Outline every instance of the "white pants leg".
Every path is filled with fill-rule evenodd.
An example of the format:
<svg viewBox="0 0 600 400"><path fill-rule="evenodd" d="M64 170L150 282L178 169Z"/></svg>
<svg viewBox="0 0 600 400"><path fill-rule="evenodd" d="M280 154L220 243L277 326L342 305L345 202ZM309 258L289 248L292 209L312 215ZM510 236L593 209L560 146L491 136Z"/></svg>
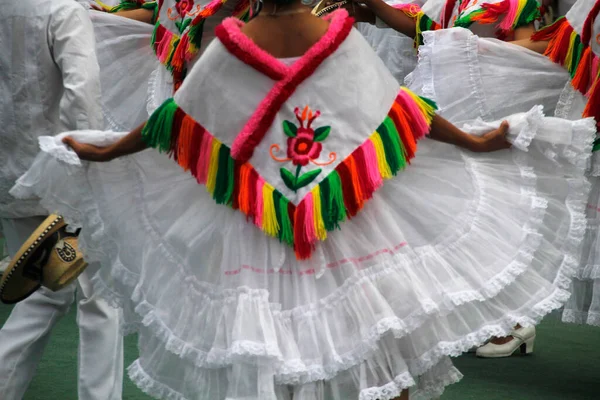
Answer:
<svg viewBox="0 0 600 400"><path fill-rule="evenodd" d="M123 377L123 337L120 331L120 310L114 308L94 293L91 285L92 268L88 268L78 279L78 291L77 296L78 308L77 321L79 328L79 361L78 398L82 400L120 400L122 395Z"/></svg>
<svg viewBox="0 0 600 400"><path fill-rule="evenodd" d="M22 399L36 370L54 325L68 310L70 305L73 301L76 286L73 284L59 292L55 292L42 288L25 300L15 305L11 314L0 331L0 392L3 400L18 400ZM38 217L9 220L1 220L2 228L7 244L9 255L14 255L22 244L44 219Z"/></svg>
<svg viewBox="0 0 600 400"><path fill-rule="evenodd" d="M78 315L77 319L80 331L78 397L82 400L120 400L122 392L123 368L123 340L119 330L120 317L119 312L93 294L90 281L90 277L93 272L89 267L76 282L57 293L43 288L15 306L10 316L0 331L0 397L4 400L21 400L35 372L54 325L68 310L75 297L75 292L77 287ZM43 218L26 218L11 220L0 220L7 242L9 254L14 254L24 241L43 220Z"/></svg>

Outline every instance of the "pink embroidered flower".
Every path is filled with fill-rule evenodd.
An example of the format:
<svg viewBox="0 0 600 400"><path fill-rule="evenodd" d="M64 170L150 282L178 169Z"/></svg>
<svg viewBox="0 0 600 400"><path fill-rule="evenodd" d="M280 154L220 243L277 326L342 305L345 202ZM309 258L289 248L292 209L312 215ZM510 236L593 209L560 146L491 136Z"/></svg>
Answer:
<svg viewBox="0 0 600 400"><path fill-rule="evenodd" d="M299 128L296 137L289 137L287 141L287 157L291 159L293 164L296 165L306 166L310 160L318 158L322 149L322 144L314 141L314 131L309 128Z"/></svg>
<svg viewBox="0 0 600 400"><path fill-rule="evenodd" d="M177 11L181 17L185 16L193 7L194 4L193 0L181 0L177 2L175 6Z"/></svg>

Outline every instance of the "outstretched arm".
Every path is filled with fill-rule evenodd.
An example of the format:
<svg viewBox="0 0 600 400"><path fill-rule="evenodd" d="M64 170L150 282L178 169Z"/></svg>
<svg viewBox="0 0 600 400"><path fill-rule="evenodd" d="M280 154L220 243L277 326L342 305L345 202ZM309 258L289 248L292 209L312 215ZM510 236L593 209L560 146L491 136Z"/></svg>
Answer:
<svg viewBox="0 0 600 400"><path fill-rule="evenodd" d="M408 16L401 10L390 6L381 0L360 0L374 15L380 19L391 28L411 38L414 38L416 34L416 20ZM365 11L361 10L357 13L357 19L361 19L361 15L368 16L366 21L361 20L360 22L367 22L374 23L374 17Z"/></svg>
<svg viewBox="0 0 600 400"><path fill-rule="evenodd" d="M142 137L142 131L146 123L143 123L117 142L107 147L101 147L93 145L81 143L75 140L71 137L65 137L62 142L69 146L82 160L102 162L112 160L119 157L136 153L148 148Z"/></svg>
<svg viewBox="0 0 600 400"><path fill-rule="evenodd" d="M432 121L429 137L435 140L455 145L462 148L475 152L489 152L510 148L510 143L506 141L506 135L508 131L508 123L504 121L499 128L481 136L470 135L462 131L445 119L436 114Z"/></svg>

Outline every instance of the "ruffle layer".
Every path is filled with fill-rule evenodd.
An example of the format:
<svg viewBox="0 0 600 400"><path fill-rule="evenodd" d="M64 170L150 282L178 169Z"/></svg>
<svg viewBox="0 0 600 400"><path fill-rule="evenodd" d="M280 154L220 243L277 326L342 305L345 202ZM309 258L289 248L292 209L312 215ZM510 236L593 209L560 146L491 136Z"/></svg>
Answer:
<svg viewBox="0 0 600 400"><path fill-rule="evenodd" d="M353 397L330 397L344 399L368 395L372 387L389 389L390 396L410 381L396 379L410 375L414 382L448 355L457 355L495 335L504 335L517 323L530 326L567 301L570 279L575 273L585 228L584 203L589 190L581 165L568 160L585 160L595 131L592 123L557 127L536 110L509 118L512 140L530 154L517 149L493 154L469 154L447 145L425 140L411 167L384 186L364 210L318 247L311 261L298 263L291 249L264 235L234 211L214 203L202 187L165 157L150 150L108 163L71 166L44 152L12 191L22 198L37 192L49 210L61 212L70 222L84 227L79 242L88 259L100 261L104 267L93 281L103 296L124 307L125 318L139 326L142 370L132 367L139 383L145 375L190 398L198 397L199 386L180 388L184 383L226 368L229 377L225 386L210 380L207 389L224 388L211 398L251 398L254 388L266 384L279 400L282 385L293 385L295 391L334 393L335 382L348 374L365 378L353 386ZM118 134L84 132L71 134L84 142L101 143L118 138ZM481 121L470 124L475 135L490 126ZM70 152L60 146L60 135L52 153ZM562 150L549 161L547 148ZM584 138L581 146L573 146L576 137ZM580 153L573 159L565 149ZM567 143L552 141L558 136Z"/></svg>
<svg viewBox="0 0 600 400"><path fill-rule="evenodd" d="M540 76L554 75L553 82L562 75L549 66L550 60L541 61L537 55L530 56L526 51L514 49L516 46L505 44L488 48L495 53L493 57L483 50L494 41L478 38L471 34L461 32L431 33L426 34L426 45L420 48L421 54L419 66L409 79L412 85L420 88L417 93L429 96L437 102L443 114L451 120L464 118L463 110L473 116L473 110L481 116L485 116L489 109L506 109L505 103L488 94L492 83L502 89L506 87L505 80L517 81L524 91L536 93L539 87L546 87L546 93L553 95L541 98L549 105L557 93L556 107L554 124L571 124L567 120L580 121L576 123L589 124L580 118L586 105L586 98L575 90L566 76L557 80L563 82L563 89L559 91L556 85L550 93L546 84L541 83L527 74L511 74L511 69L507 66L505 76L499 74L495 80L489 82L481 77L477 70L492 69L500 65L500 57L504 59L504 64L513 64L526 65L528 61ZM599 152L594 152L588 163L587 174L591 176L593 187L587 203L587 212L588 224L583 245L583 255L576 268L576 277L571 286L573 294L566 306L563 315L563 322L598 324L600 312L600 286L598 286L600 246L598 242L598 211L599 207L598 178L600 174ZM476 72L469 74L469 78L461 80L444 69L444 76L436 77L433 73L441 59L445 60L446 65L455 64ZM563 149L561 157L583 167L584 160L577 161L577 154L582 151L592 151L588 143L578 141L572 149ZM553 159L561 153L558 147L549 147L546 151L546 156ZM521 100L520 91L514 95L514 90L508 90L504 95ZM447 81L454 81L454 91L446 90ZM528 105L510 101L509 107L517 106L523 108ZM461 55L460 51L453 53L453 49L472 49ZM477 104L466 99L469 94L475 97ZM457 39L454 43L448 42L449 37ZM461 85L467 86L459 92ZM523 55L527 56L526 61L522 60ZM440 87L441 95L435 89ZM526 81L521 81L518 77L523 77ZM464 99L456 102L455 98ZM434 52L436 57L430 57Z"/></svg>
<svg viewBox="0 0 600 400"><path fill-rule="evenodd" d="M542 105L547 116L553 114L565 84L569 81L570 76L563 68L551 62L545 57L522 47L494 39L480 38L462 27L438 31L424 32L424 44L419 49L418 67L405 80L406 85L418 94L436 101L441 115L455 123L481 118L488 121L498 119L511 114L527 111L536 105Z"/></svg>

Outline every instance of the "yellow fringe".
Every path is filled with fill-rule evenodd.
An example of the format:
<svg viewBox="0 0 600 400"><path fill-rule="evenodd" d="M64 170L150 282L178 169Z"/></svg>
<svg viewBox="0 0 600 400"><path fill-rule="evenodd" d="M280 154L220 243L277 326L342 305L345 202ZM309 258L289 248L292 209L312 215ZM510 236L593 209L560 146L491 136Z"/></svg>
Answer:
<svg viewBox="0 0 600 400"><path fill-rule="evenodd" d="M263 223L262 230L270 236L277 237L279 230L279 225L277 219L273 197L274 188L266 182L263 186Z"/></svg>
<svg viewBox="0 0 600 400"><path fill-rule="evenodd" d="M322 208L321 203L320 188L317 184L311 191L313 198L313 212L315 225L314 226L315 233L318 239L322 241L327 238L327 231L325 227L324 222L322 218Z"/></svg>
<svg viewBox="0 0 600 400"><path fill-rule="evenodd" d="M376 152L379 171L383 179L388 179L392 177L391 170L386 160L385 152L381 138L378 132L374 132L370 138L374 146Z"/></svg>
<svg viewBox="0 0 600 400"><path fill-rule="evenodd" d="M571 34L569 43L569 47L566 55L565 62L565 68L569 71L571 71L572 65L572 58L575 45L575 41L578 35L574 30Z"/></svg>
<svg viewBox="0 0 600 400"><path fill-rule="evenodd" d="M209 170L207 175L207 179L206 186L210 194L214 193L218 168L219 154L221 143L213 137L212 140L212 146L210 158Z"/></svg>

